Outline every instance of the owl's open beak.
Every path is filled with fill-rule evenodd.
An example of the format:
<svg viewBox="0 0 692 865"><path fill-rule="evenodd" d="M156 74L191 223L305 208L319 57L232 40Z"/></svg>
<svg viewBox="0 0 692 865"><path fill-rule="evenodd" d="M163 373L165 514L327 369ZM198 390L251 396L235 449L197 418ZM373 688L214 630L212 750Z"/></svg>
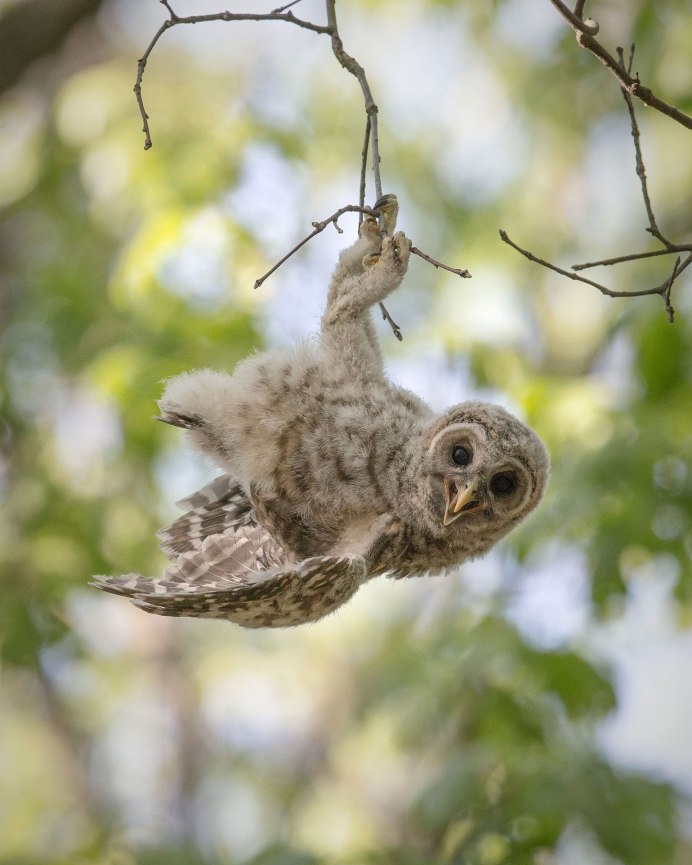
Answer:
<svg viewBox="0 0 692 865"><path fill-rule="evenodd" d="M474 480L460 487L453 478L445 477L444 484L446 504L443 525L447 526L463 515L485 507L477 494L478 481Z"/></svg>

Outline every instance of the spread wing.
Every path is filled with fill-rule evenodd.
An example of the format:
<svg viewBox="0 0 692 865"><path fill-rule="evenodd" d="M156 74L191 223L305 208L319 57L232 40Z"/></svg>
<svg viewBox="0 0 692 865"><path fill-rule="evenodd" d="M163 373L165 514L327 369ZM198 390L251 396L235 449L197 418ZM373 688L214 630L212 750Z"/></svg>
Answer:
<svg viewBox="0 0 692 865"><path fill-rule="evenodd" d="M356 592L366 575L365 561L362 557L334 556L312 557L299 562L290 562L285 551L254 518L250 502L241 489L225 475L180 503L192 509L159 534L163 547L172 561L161 578L149 579L133 573L118 577L96 577L92 585L105 591L127 597L145 611L166 616L186 616L227 619L245 627L287 627L317 620L343 604Z"/></svg>
<svg viewBox="0 0 692 865"><path fill-rule="evenodd" d="M242 527L250 527L263 528L257 523L251 504L242 487L225 474L216 478L194 494L176 503L185 513L171 524L157 533L162 551L173 561L181 554L198 548L207 536L220 534Z"/></svg>

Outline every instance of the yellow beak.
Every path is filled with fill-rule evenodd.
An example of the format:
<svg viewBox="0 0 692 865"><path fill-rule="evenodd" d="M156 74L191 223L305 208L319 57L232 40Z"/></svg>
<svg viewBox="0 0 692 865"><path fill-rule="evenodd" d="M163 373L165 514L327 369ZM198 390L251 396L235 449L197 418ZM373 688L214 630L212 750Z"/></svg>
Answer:
<svg viewBox="0 0 692 865"><path fill-rule="evenodd" d="M476 496L478 481L474 479L468 484L460 488L457 485L455 481L449 478L444 478L444 483L446 503L443 525L447 526L463 515L482 508L483 504Z"/></svg>

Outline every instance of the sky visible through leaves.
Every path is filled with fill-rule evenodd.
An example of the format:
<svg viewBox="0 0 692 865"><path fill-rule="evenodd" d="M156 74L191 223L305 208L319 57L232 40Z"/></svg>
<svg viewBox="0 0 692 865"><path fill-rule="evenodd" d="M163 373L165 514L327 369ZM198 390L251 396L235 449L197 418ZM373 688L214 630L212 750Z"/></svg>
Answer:
<svg viewBox="0 0 692 865"><path fill-rule="evenodd" d="M547 0L338 2L344 46L365 66L379 110L383 187L400 197L400 224L420 249L474 276L465 281L416 259L388 307L405 334L401 344L378 322L389 375L439 408L477 395L501 403L529 421L547 442L554 463L550 489L539 512L487 557L448 577L368 584L344 610L313 626L278 632L246 632L225 623L157 619L85 585L93 573L159 573L164 565L153 532L177 513L174 503L217 473L186 450L180 432L152 422L163 378L197 367L229 369L249 352L308 338L316 328L336 255L357 231L355 215L342 217L343 236L329 227L255 291L253 282L324 217L357 199L364 117L358 85L333 59L328 39L278 22L175 27L155 48L143 81L154 146L146 153L132 90L137 60L166 13L155 0L107 0L56 52L32 65L14 87L0 94L0 581L0 865L194 865L309 865L322 862L390 865L688 865L692 860L691 630L692 620L692 294L688 275L673 289L676 323L670 326L658 297L619 301L538 268L501 243L497 229L560 266L650 248L625 104L613 78L583 51ZM692 19L684 1L590 3L607 45L638 43L635 67L657 94L692 112ZM690 242L691 134L650 110L640 109L642 144L658 219L668 236ZM660 283L670 266L656 259L596 274L619 291ZM322 22L322 3L302 0L294 14ZM219 11L205 0L193 12Z"/></svg>

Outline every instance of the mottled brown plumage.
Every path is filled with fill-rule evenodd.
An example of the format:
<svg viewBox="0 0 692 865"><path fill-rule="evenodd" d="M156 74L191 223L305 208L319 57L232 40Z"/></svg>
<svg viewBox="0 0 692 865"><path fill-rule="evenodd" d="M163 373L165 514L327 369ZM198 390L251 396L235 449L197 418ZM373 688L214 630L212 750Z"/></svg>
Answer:
<svg viewBox="0 0 692 865"><path fill-rule="evenodd" d="M461 403L438 417L417 396L387 381L369 309L399 286L407 268L411 245L402 232L382 238L375 220L366 219L355 244L342 252L332 280L318 340L258 355L239 363L232 376L205 369L171 379L160 402L161 420L187 429L191 446L212 458L225 474L181 504L188 512L158 535L172 563L161 578L152 580L135 575L96 578L98 588L129 597L141 608L160 615L226 618L247 627L295 625L321 618L349 599L364 581L381 574L402 577L441 572L487 551L539 503L550 468L546 451L536 434L499 406L478 402ZM396 222L389 209L388 226Z"/></svg>

